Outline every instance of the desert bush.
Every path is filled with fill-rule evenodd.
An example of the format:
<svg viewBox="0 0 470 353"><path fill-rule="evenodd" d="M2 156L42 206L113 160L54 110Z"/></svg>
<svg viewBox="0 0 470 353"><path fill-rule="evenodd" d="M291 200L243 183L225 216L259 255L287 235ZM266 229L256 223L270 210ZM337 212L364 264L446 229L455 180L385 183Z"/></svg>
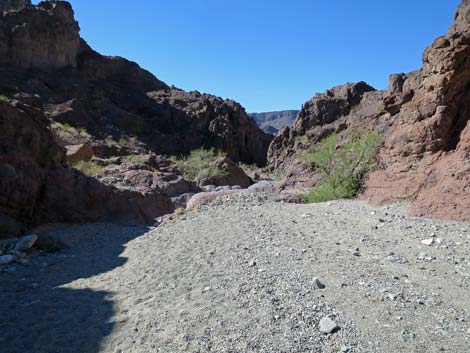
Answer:
<svg viewBox="0 0 470 353"><path fill-rule="evenodd" d="M78 132L76 128L67 123L54 122L51 126L53 129L60 130L64 131L71 134L74 134Z"/></svg>
<svg viewBox="0 0 470 353"><path fill-rule="evenodd" d="M217 152L213 149L206 150L201 148L202 149L193 150L187 157L170 157L170 160L176 163L178 167L182 172L184 177L189 180L208 178L218 176L225 175L227 171L223 168L210 164L216 159L227 156L222 152Z"/></svg>
<svg viewBox="0 0 470 353"><path fill-rule="evenodd" d="M87 128L82 127L80 129L79 127L79 131L78 129L80 135L84 137L91 137L91 136L86 129Z"/></svg>
<svg viewBox="0 0 470 353"><path fill-rule="evenodd" d="M241 162L238 163L238 164L240 168L244 170L244 172L248 175L252 174L258 170L260 168L255 164L248 164Z"/></svg>
<svg viewBox="0 0 470 353"><path fill-rule="evenodd" d="M139 164L143 164L147 161L149 160L149 156L145 154L133 154L125 156L122 158L129 162Z"/></svg>
<svg viewBox="0 0 470 353"><path fill-rule="evenodd" d="M365 174L372 169L375 163L375 157L377 149L381 140L381 134L369 131L353 134L346 143L339 145L338 134L333 134L324 139L316 146L308 154L304 156L304 161L309 161L314 164L316 170L320 176L320 181L305 197L306 202L313 203L342 198L351 198L356 196L361 186L362 179Z"/></svg>
<svg viewBox="0 0 470 353"><path fill-rule="evenodd" d="M80 171L84 174L90 176L101 175L103 172L103 167L100 165L92 161L80 161L72 166L74 167L74 168Z"/></svg>

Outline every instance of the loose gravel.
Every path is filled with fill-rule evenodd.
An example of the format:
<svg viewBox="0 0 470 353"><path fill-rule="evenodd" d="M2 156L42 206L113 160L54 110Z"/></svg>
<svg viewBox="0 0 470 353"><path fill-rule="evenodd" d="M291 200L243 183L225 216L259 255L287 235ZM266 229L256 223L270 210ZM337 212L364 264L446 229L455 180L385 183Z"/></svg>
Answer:
<svg viewBox="0 0 470 353"><path fill-rule="evenodd" d="M29 257L29 263L3 266L0 271L0 313L0 351L5 353L98 352L128 353L163 352L375 352L382 353L441 352L470 353L470 224L413 218L403 215L403 207L389 206L375 209L358 201L337 201L313 205L287 204L273 201L266 195L241 193L225 196L155 228L129 227L105 224L73 226L67 225L41 229L48 234L60 237L69 247L58 254L39 254ZM430 245L423 243L425 239L434 239Z"/></svg>

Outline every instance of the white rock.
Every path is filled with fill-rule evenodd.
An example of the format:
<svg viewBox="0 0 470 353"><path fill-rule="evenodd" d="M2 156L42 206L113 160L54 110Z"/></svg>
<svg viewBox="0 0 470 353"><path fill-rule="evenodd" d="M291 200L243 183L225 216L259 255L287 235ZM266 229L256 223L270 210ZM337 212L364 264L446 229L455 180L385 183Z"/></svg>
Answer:
<svg viewBox="0 0 470 353"><path fill-rule="evenodd" d="M320 330L322 333L329 334L333 332L339 328L335 321L334 321L328 317L325 317L320 320Z"/></svg>
<svg viewBox="0 0 470 353"><path fill-rule="evenodd" d="M425 239L421 241L422 244L427 246L431 246L434 242L434 239L432 238L428 238L430 239Z"/></svg>

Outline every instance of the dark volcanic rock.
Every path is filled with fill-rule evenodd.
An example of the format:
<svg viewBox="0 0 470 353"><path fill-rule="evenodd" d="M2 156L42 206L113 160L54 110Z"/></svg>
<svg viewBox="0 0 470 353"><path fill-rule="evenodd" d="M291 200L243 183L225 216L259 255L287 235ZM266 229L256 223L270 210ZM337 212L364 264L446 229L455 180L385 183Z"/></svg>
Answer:
<svg viewBox="0 0 470 353"><path fill-rule="evenodd" d="M22 9L28 5L32 5L30 0L2 0L2 2L0 2L0 15L4 14L9 12L22 10Z"/></svg>
<svg viewBox="0 0 470 353"><path fill-rule="evenodd" d="M2 134L0 141L0 235L15 235L24 231L26 226L48 222L70 222L115 221L145 223L174 209L169 198L158 190L150 193L134 190L122 190L104 184L65 165L65 150L57 144L47 126L48 120L40 110L15 101L9 102L0 99L0 130Z"/></svg>
<svg viewBox="0 0 470 353"><path fill-rule="evenodd" d="M272 138L260 130L256 124L247 114L241 105L231 100L226 100L210 95L197 92L187 92L176 89L162 91L148 93L149 96L167 110L164 116L171 118L167 125L166 130L176 124L172 129L171 140L159 149L168 154L185 154L191 150L201 146L206 148L215 147L226 152L229 158L236 162L240 161L250 164L266 165L266 151Z"/></svg>
<svg viewBox="0 0 470 353"><path fill-rule="evenodd" d="M393 126L385 137L384 145L379 154L381 169L371 174L366 185L365 198L375 203L379 203L405 198L413 200L412 211L414 215L426 215L452 219L470 220L470 131L469 123L470 111L470 1L464 0L457 11L454 22L447 35L436 39L433 44L426 49L423 55L423 68L418 72L407 75L395 75L391 77L391 84L385 100L386 109L395 115Z"/></svg>
<svg viewBox="0 0 470 353"><path fill-rule="evenodd" d="M238 103L209 95L172 89L135 63L118 57L105 57L95 52L80 38L78 25L74 18L71 6L65 2L43 2L36 6L26 6L23 10L0 17L0 93L43 109L52 122L56 122L54 128L61 138L57 140L66 145L89 143L99 157L104 157L149 151L166 155L181 155L201 147L224 150L232 160L266 165L266 153L271 137L260 130ZM59 133L63 126L72 126L65 133Z"/></svg>
<svg viewBox="0 0 470 353"><path fill-rule="evenodd" d="M0 14L0 106L0 232L19 233L27 226L45 222L72 222L105 221L146 222L175 209L171 199L198 190L196 183L183 179L171 164L155 155L184 155L197 148L212 148L225 151L231 160L266 165L266 153L271 137L260 130L238 103L213 96L171 88L135 63L122 58L102 56L91 49L79 35L79 27L70 4L62 1L45 1L33 6L29 1L1 1ZM88 145L88 152L80 155L69 153L69 164L94 157L102 158L143 154L154 156L149 161L126 170L126 165L115 173L105 168L106 173L100 180L84 175L66 164L64 145ZM101 158L95 162L107 165Z"/></svg>
<svg viewBox="0 0 470 353"><path fill-rule="evenodd" d="M51 2L45 1L36 6L26 6L31 1L13 1L9 0L0 7L0 13L3 5L7 12L0 20L0 64L17 66L25 68L32 68L47 69L64 67L69 65L76 66L76 60L80 47L79 27L73 16L73 10L69 3L58 1ZM14 9L19 11L7 11Z"/></svg>
<svg viewBox="0 0 470 353"><path fill-rule="evenodd" d="M287 110L285 111L268 112L260 113L249 113L250 117L255 120L259 127L260 127L267 133L274 135L280 130L286 127L290 127L294 122L296 118L299 111L297 110Z"/></svg>

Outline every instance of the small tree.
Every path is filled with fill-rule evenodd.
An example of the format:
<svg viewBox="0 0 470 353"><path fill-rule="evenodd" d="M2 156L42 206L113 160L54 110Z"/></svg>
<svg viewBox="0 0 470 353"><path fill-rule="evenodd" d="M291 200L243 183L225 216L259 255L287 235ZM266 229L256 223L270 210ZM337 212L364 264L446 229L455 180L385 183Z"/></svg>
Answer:
<svg viewBox="0 0 470 353"><path fill-rule="evenodd" d="M381 140L381 134L369 131L360 134L356 133L345 143L339 146L338 135L333 134L324 139L303 159L314 164L316 170L320 176L320 182L306 196L306 202L321 202L334 199L343 198L352 198L358 194L364 174L371 170L374 165L377 148Z"/></svg>

